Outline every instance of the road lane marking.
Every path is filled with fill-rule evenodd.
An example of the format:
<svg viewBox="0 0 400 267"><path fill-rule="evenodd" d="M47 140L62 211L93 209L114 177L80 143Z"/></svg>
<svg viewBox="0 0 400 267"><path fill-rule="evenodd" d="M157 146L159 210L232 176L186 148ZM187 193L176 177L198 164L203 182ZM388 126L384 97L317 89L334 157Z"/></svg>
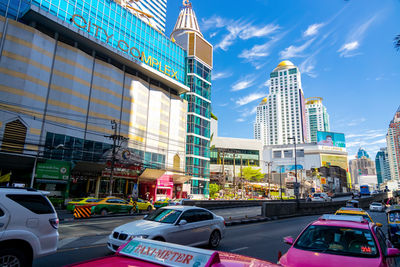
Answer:
<svg viewBox="0 0 400 267"><path fill-rule="evenodd" d="M239 248L231 250L230 252L235 252L248 249L248 247L241 247L243 248Z"/></svg>
<svg viewBox="0 0 400 267"><path fill-rule="evenodd" d="M98 244L100 245L96 245L81 247L71 248L67 249L57 250L56 254L57 253L66 252L71 251L83 249L87 249L99 247L105 247L108 245L104 244Z"/></svg>
<svg viewBox="0 0 400 267"><path fill-rule="evenodd" d="M71 238L63 239L59 240L58 245L58 249L59 249L75 241L81 237L73 237L75 238Z"/></svg>

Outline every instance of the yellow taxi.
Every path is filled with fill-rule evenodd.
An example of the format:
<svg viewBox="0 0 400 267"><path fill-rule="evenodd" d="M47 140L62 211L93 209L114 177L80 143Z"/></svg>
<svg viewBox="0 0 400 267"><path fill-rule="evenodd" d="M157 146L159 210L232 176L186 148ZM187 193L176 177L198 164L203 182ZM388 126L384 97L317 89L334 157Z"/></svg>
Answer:
<svg viewBox="0 0 400 267"><path fill-rule="evenodd" d="M360 208L348 207L343 207L336 211L335 215L346 215L361 216L369 222L370 222L374 223L372 219L368 213L364 210Z"/></svg>
<svg viewBox="0 0 400 267"><path fill-rule="evenodd" d="M141 210L150 211L154 209L154 206L148 201L138 198L138 200L136 202L136 208L141 211L143 211Z"/></svg>
<svg viewBox="0 0 400 267"><path fill-rule="evenodd" d="M71 201L67 203L67 205L66 209L69 211L74 211L76 205L82 205L95 204L101 200L101 199L90 197L86 197L88 198L84 198L74 199Z"/></svg>

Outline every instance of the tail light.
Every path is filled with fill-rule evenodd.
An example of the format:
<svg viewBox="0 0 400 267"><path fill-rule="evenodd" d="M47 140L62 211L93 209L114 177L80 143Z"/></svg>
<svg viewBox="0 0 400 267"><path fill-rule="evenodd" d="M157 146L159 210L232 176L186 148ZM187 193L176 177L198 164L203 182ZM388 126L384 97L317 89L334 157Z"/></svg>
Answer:
<svg viewBox="0 0 400 267"><path fill-rule="evenodd" d="M57 218L53 219L49 219L49 222L51 226L55 229L58 229L59 223L59 219Z"/></svg>
<svg viewBox="0 0 400 267"><path fill-rule="evenodd" d="M225 227L226 227L226 224L225 219L223 222Z"/></svg>
<svg viewBox="0 0 400 267"><path fill-rule="evenodd" d="M279 263L281 256L282 258L282 252L280 251L278 251L278 261Z"/></svg>

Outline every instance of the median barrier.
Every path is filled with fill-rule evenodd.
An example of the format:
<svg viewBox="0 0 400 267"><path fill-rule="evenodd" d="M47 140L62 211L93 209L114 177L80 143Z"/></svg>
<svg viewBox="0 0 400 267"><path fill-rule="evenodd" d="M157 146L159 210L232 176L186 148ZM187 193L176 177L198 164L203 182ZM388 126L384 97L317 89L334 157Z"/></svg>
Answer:
<svg viewBox="0 0 400 267"><path fill-rule="evenodd" d="M264 202L265 203L268 203L281 202L281 200L184 200L182 205L191 206L195 206L204 208L212 210L215 209L234 208L245 207L249 207L262 206ZM295 200L291 199L289 200L285 200L282 202L291 202ZM301 199L298 201L302 202L305 202L305 199Z"/></svg>
<svg viewBox="0 0 400 267"><path fill-rule="evenodd" d="M91 215L91 211L92 205L76 205L74 209L74 217L75 219L90 218L92 214Z"/></svg>
<svg viewBox="0 0 400 267"><path fill-rule="evenodd" d="M320 202L301 202L297 203L294 201L290 202L264 202L262 205L262 216L267 217L273 217L275 216L279 218L291 217L307 215L320 215L326 213L333 213L340 208L346 206L346 201ZM375 201L379 202L383 201L388 198L386 193L364 198L358 199L360 208L367 209L370 203Z"/></svg>

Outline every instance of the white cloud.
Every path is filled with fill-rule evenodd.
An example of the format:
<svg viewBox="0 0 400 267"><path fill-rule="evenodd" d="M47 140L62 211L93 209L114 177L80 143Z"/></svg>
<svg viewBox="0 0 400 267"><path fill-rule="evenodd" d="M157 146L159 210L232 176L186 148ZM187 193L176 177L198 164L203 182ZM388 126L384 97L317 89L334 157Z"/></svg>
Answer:
<svg viewBox="0 0 400 267"><path fill-rule="evenodd" d="M362 123L366 121L366 118L362 118L354 120L353 120L347 123L346 125L350 127L356 126L361 124Z"/></svg>
<svg viewBox="0 0 400 267"><path fill-rule="evenodd" d="M269 78L263 85L263 86L268 87L270 87L271 84L271 80Z"/></svg>
<svg viewBox="0 0 400 267"><path fill-rule="evenodd" d="M307 29L303 34L305 37L310 36L316 35L318 33L319 29L325 25L324 23L320 23L318 24L314 24L310 25Z"/></svg>
<svg viewBox="0 0 400 267"><path fill-rule="evenodd" d="M242 106L250 103L254 101L264 97L266 96L265 93L253 93L238 99L236 102L237 105Z"/></svg>
<svg viewBox="0 0 400 267"><path fill-rule="evenodd" d="M227 26L228 33L229 31L229 34L225 35L225 37L215 46L215 50L219 48L225 51L227 51L229 47L233 44L239 34L245 27L246 26L240 25L231 25Z"/></svg>
<svg viewBox="0 0 400 267"><path fill-rule="evenodd" d="M357 55L358 54L352 54L348 52L350 52L357 49L360 45L358 41L352 41L354 42L347 43L342 46L338 51L339 52L341 52L340 56L345 57L349 57Z"/></svg>
<svg viewBox="0 0 400 267"><path fill-rule="evenodd" d="M215 72L217 73L213 73L212 76L212 80L215 80L227 78L232 76L232 73L230 72Z"/></svg>
<svg viewBox="0 0 400 267"><path fill-rule="evenodd" d="M236 122L243 122L246 120L243 118L240 118L236 119Z"/></svg>
<svg viewBox="0 0 400 267"><path fill-rule="evenodd" d="M246 76L245 78L236 82L232 87L231 91L236 92L234 91L239 91L247 88L253 85L255 80L255 78L251 76Z"/></svg>
<svg viewBox="0 0 400 267"><path fill-rule="evenodd" d="M225 26L228 22L227 20L218 16L212 16L211 18L207 19L202 19L201 28L201 30L206 31L212 28L221 28Z"/></svg>
<svg viewBox="0 0 400 267"><path fill-rule="evenodd" d="M244 58L248 60L250 60L256 58L267 57L269 54L270 42L268 42L262 45L257 45L253 46L250 50L243 50L241 54L240 53L239 58Z"/></svg>
<svg viewBox="0 0 400 267"><path fill-rule="evenodd" d="M297 47L292 45L288 47L284 50L280 52L280 57L286 59L290 59L294 57L301 57L305 55L302 55L302 52L309 47L311 43L315 40L315 38L308 41L302 45Z"/></svg>
<svg viewBox="0 0 400 267"><path fill-rule="evenodd" d="M269 24L265 26L260 28L254 26L246 27L239 35L240 38L244 40L245 40L256 37L263 37L269 35L279 29L279 25Z"/></svg>
<svg viewBox="0 0 400 267"><path fill-rule="evenodd" d="M321 50L318 50L315 52L301 63L299 68L300 68L301 73L307 75L312 78L316 78L318 75L315 70L316 60L315 58L316 56L320 51Z"/></svg>

